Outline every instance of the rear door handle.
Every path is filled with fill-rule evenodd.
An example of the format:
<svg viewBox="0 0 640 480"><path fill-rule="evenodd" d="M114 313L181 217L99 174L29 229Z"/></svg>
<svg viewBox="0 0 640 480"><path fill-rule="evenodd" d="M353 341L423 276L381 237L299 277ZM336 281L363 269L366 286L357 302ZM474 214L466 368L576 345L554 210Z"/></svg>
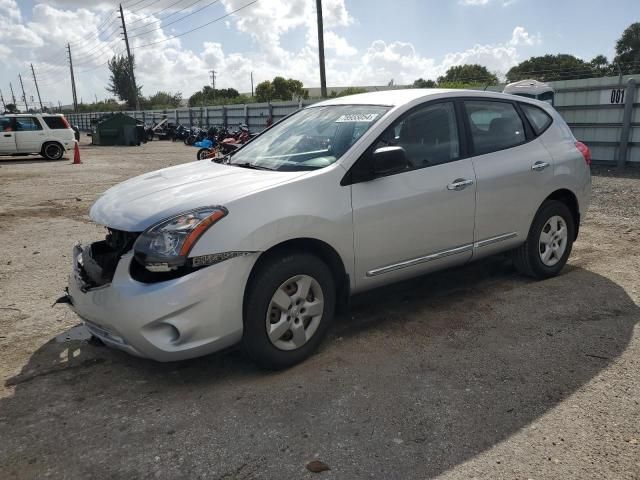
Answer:
<svg viewBox="0 0 640 480"><path fill-rule="evenodd" d="M531 168L532 171L541 171L548 167L550 164L547 162L537 161Z"/></svg>
<svg viewBox="0 0 640 480"><path fill-rule="evenodd" d="M456 179L451 183L447 185L447 189L451 191L458 191L463 190L468 186L472 185L474 182L473 180L465 179Z"/></svg>
<svg viewBox="0 0 640 480"><path fill-rule="evenodd" d="M10 137L13 135L11 134L4 134L4 137Z"/></svg>

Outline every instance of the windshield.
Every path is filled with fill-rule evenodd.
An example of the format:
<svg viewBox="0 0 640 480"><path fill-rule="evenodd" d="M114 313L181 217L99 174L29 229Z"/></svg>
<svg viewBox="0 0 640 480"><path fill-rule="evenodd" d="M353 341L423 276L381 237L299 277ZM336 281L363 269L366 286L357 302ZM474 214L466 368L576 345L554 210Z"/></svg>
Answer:
<svg viewBox="0 0 640 480"><path fill-rule="evenodd" d="M232 164L272 170L290 171L319 169L330 165L336 161L380 118L388 111L390 107L363 105L332 105L334 106L311 107L300 111L276 125L233 155L229 163Z"/></svg>

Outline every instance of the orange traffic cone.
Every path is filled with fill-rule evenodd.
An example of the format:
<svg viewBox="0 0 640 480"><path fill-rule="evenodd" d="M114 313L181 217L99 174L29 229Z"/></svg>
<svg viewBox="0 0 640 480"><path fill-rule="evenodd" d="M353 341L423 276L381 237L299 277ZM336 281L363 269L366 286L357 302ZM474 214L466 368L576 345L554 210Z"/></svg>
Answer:
<svg viewBox="0 0 640 480"><path fill-rule="evenodd" d="M77 140L75 143L74 150L74 157L73 164L81 164L80 153L79 148Z"/></svg>

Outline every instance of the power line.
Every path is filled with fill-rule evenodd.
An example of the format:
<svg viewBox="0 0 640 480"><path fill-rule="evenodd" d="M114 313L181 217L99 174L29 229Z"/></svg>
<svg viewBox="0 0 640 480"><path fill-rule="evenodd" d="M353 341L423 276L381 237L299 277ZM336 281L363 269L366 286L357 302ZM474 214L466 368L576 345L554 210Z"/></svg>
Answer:
<svg viewBox="0 0 640 480"><path fill-rule="evenodd" d="M135 24L148 18L154 17L159 14L171 8L185 0L178 0L173 3L162 9L152 13L152 14L146 16L132 21L130 24L131 25ZM130 28L130 31L135 30Z"/></svg>
<svg viewBox="0 0 640 480"><path fill-rule="evenodd" d="M137 49L146 47L169 41L173 39L181 37L210 25L230 16L258 2L260 0L254 0L226 14L208 22L204 24L182 33L174 35L165 39L137 46L132 49Z"/></svg>
<svg viewBox="0 0 640 480"><path fill-rule="evenodd" d="M167 27L185 19L207 8L220 1L221 0L213 0L213 1L198 9L184 16L165 24L153 29L140 33L131 36L131 38L142 36L160 30L162 30ZM152 22L155 23L157 22Z"/></svg>
<svg viewBox="0 0 640 480"><path fill-rule="evenodd" d="M143 48L165 42L177 38L181 37L210 25L226 18L258 2L260 0L253 0L247 4L232 11L224 15L210 21L204 24L182 33L157 41L133 47L130 49L133 50ZM78 71L78 73L83 73L91 71L101 67L107 64L109 60L91 68L86 69ZM124 50L123 50L115 54L118 55L124 53Z"/></svg>

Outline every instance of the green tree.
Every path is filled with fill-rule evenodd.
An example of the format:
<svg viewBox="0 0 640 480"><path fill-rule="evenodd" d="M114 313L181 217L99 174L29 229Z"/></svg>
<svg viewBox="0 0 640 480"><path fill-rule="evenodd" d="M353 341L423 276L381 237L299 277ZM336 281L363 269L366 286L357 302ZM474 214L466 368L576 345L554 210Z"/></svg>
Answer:
<svg viewBox="0 0 640 480"><path fill-rule="evenodd" d="M308 90L304 89L303 84L301 81L293 79L286 79L280 76L276 76L272 81L264 81L257 85L255 92L257 101L260 102L265 102L273 100L291 100L297 98L308 98Z"/></svg>
<svg viewBox="0 0 640 480"><path fill-rule="evenodd" d="M129 108L135 108L136 104L136 97L131 76L131 72L127 58L124 56L114 56L108 63L108 67L110 71L110 76L109 83L106 90L114 95L121 100L127 102ZM142 85L137 88L137 95L141 96ZM135 60L132 55L132 68L135 73Z"/></svg>
<svg viewBox="0 0 640 480"><path fill-rule="evenodd" d="M499 83L499 81L496 75L488 71L486 67L476 64L466 64L464 65L454 66L448 69L444 76L439 77L437 81L439 87L441 83L460 82L471 85L493 85Z"/></svg>
<svg viewBox="0 0 640 480"><path fill-rule="evenodd" d="M425 80L421 78L415 80L412 85L411 88L436 88L437 85L435 81L431 80Z"/></svg>
<svg viewBox="0 0 640 480"><path fill-rule="evenodd" d="M266 102L271 101L274 97L274 91L272 83L267 80L260 83L256 86L255 93L256 98L258 102Z"/></svg>
<svg viewBox="0 0 640 480"><path fill-rule="evenodd" d="M598 55L589 62L592 68L593 73L599 76L605 76L614 74L614 66L610 64L606 56L602 55Z"/></svg>
<svg viewBox="0 0 640 480"><path fill-rule="evenodd" d="M535 79L542 82L594 77L597 75L592 65L572 55L565 54L552 55L548 54L543 56L529 58L516 66L510 69L506 76L509 82L513 82L526 79Z"/></svg>
<svg viewBox="0 0 640 480"><path fill-rule="evenodd" d="M365 93L367 93L367 90L363 88L357 87L349 87L337 94L337 97L341 97L358 94Z"/></svg>
<svg viewBox="0 0 640 480"><path fill-rule="evenodd" d="M188 101L189 106L198 106L221 105L235 103L240 103L237 99L241 96L235 88L217 89L214 90L211 86L205 85L202 90L193 94Z"/></svg>
<svg viewBox="0 0 640 480"><path fill-rule="evenodd" d="M19 111L16 105L12 103L5 105L5 111L8 113L13 113L11 114L18 113L19 113Z"/></svg>
<svg viewBox="0 0 640 480"><path fill-rule="evenodd" d="M182 101L182 94L179 92L174 93L162 91L158 91L153 95L147 98L140 98L143 109L166 109L179 107Z"/></svg>
<svg viewBox="0 0 640 480"><path fill-rule="evenodd" d="M616 44L616 53L615 62L619 64L621 71L625 74L631 74L640 73L640 22L636 22L629 26L624 32Z"/></svg>

